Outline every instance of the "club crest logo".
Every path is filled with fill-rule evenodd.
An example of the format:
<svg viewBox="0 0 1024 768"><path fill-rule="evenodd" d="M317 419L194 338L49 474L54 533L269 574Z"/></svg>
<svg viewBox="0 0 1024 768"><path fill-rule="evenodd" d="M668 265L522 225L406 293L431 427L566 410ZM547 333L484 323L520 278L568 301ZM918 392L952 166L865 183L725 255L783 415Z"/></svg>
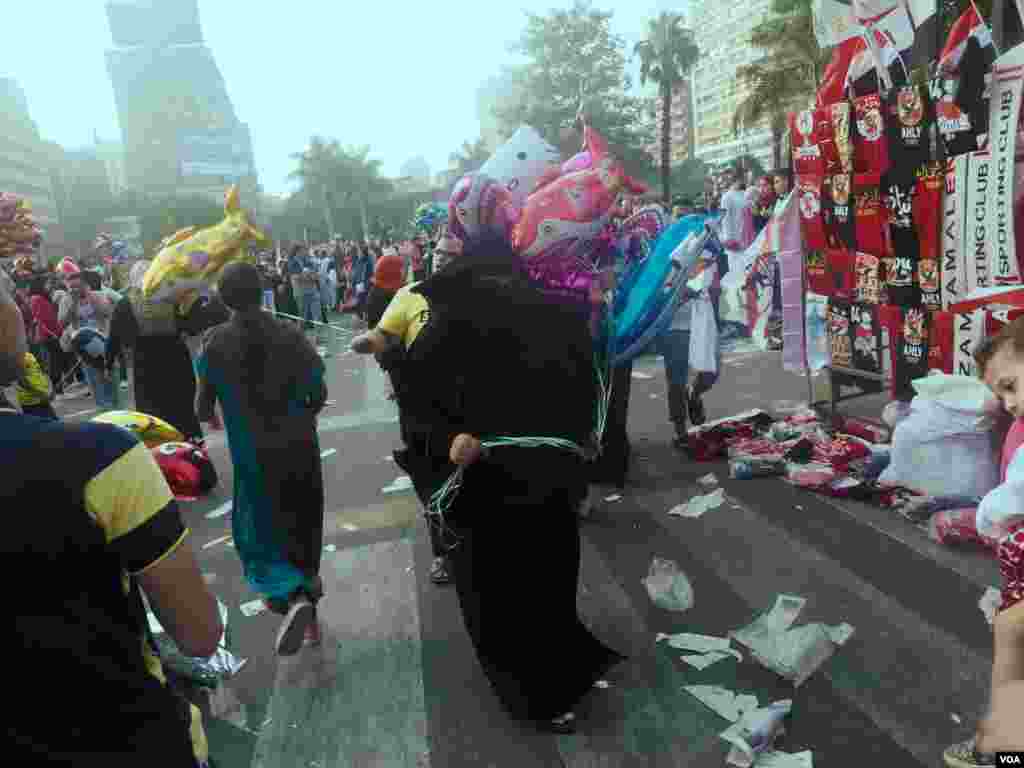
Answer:
<svg viewBox="0 0 1024 768"><path fill-rule="evenodd" d="M857 120L857 126L859 134L868 142L875 142L881 137L883 123L880 110L875 106L869 106Z"/></svg>
<svg viewBox="0 0 1024 768"><path fill-rule="evenodd" d="M924 106L919 89L915 87L904 87L898 91L897 100L898 116L901 123L905 126L911 127L919 125L924 116Z"/></svg>
<svg viewBox="0 0 1024 768"><path fill-rule="evenodd" d="M907 344L917 346L923 344L925 339L925 314L923 309L913 308L906 311L904 326L904 339Z"/></svg>

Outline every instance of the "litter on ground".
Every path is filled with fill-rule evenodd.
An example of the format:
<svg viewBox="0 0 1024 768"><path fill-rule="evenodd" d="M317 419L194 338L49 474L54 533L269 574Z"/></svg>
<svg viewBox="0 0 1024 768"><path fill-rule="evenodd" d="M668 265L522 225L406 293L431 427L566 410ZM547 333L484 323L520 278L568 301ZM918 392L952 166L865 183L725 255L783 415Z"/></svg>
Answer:
<svg viewBox="0 0 1024 768"><path fill-rule="evenodd" d="M990 626L994 622L995 615L1001 603L1001 594L999 590L989 586L983 594L978 605Z"/></svg>
<svg viewBox="0 0 1024 768"><path fill-rule="evenodd" d="M719 736L733 746L726 759L726 764L740 768L750 768L756 763L760 764L759 755L771 749L776 739L784 729L783 722L791 710L792 700L777 701L766 707L756 709L744 713L740 719Z"/></svg>
<svg viewBox="0 0 1024 768"><path fill-rule="evenodd" d="M730 640L726 637L719 637L688 633L680 633L672 635L657 633L656 642L667 640L669 646L676 649L700 653L707 653L713 651L727 651L730 647Z"/></svg>
<svg viewBox="0 0 1024 768"><path fill-rule="evenodd" d="M337 546L333 544L329 544L324 547L324 551L328 552L329 553L333 553L337 551Z"/></svg>
<svg viewBox="0 0 1024 768"><path fill-rule="evenodd" d="M226 515L231 512L233 504L233 500L229 499L204 516L208 519L217 519Z"/></svg>
<svg viewBox="0 0 1024 768"><path fill-rule="evenodd" d="M631 375L632 379L645 380L649 380L653 378L653 375L637 371L633 371Z"/></svg>
<svg viewBox="0 0 1024 768"><path fill-rule="evenodd" d="M699 518L705 513L720 506L724 503L724 489L719 488L715 491L705 495L697 496L682 504L676 506L669 510L669 515L687 518Z"/></svg>
<svg viewBox="0 0 1024 768"><path fill-rule="evenodd" d="M604 498L604 502L616 502L622 499L622 494L612 494Z"/></svg>
<svg viewBox="0 0 1024 768"><path fill-rule="evenodd" d="M694 595L693 588L686 576L674 561L655 557L652 562L647 577L642 580L653 602L659 607L666 610L681 612L686 611L694 605ZM639 523L634 526L639 528Z"/></svg>
<svg viewBox="0 0 1024 768"><path fill-rule="evenodd" d="M707 487L714 486L718 485L718 479L714 473L709 473L699 478L697 482L702 485Z"/></svg>
<svg viewBox="0 0 1024 768"><path fill-rule="evenodd" d="M337 449L329 449L321 452L321 459L325 459L337 453Z"/></svg>
<svg viewBox="0 0 1024 768"><path fill-rule="evenodd" d="M263 601L258 599L240 605L240 612L246 617L252 617L266 611L266 606Z"/></svg>
<svg viewBox="0 0 1024 768"><path fill-rule="evenodd" d="M756 710L758 706L757 697L749 694L738 694L721 686L709 685L696 685L694 686L686 686L682 689L689 693L710 709L728 721L734 723L740 719L744 713Z"/></svg>
<svg viewBox="0 0 1024 768"><path fill-rule="evenodd" d="M701 671L726 658L734 658L741 663L743 659L742 654L734 649L729 649L725 651L717 651L701 654L684 655L680 657L683 662L694 668Z"/></svg>

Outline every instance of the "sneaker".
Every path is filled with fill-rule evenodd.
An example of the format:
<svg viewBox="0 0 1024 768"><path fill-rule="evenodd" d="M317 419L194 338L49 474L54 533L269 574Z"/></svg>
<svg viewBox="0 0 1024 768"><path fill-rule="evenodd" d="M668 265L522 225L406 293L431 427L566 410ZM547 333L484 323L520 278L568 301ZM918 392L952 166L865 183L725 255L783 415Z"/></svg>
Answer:
<svg viewBox="0 0 1024 768"><path fill-rule="evenodd" d="M452 584L453 580L446 557L438 557L433 560L430 570L430 577L433 583L437 585L447 585Z"/></svg>
<svg viewBox="0 0 1024 768"><path fill-rule="evenodd" d="M283 620L278 631L275 644L276 653L280 656L293 656L301 649L307 628L316 620L315 608L308 599L301 597L295 599Z"/></svg>
<svg viewBox="0 0 1024 768"><path fill-rule="evenodd" d="M974 737L965 741L948 747L943 754L944 764L949 768L982 768L996 765L995 756L991 754L982 754L976 750Z"/></svg>

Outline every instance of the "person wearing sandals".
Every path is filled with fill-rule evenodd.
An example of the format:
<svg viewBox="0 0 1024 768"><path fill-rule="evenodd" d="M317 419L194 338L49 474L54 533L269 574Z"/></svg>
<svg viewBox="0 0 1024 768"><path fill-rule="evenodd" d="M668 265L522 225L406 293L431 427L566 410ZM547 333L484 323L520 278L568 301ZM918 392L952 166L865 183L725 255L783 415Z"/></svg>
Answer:
<svg viewBox="0 0 1024 768"><path fill-rule="evenodd" d="M578 506L586 492L588 470L583 456L561 447L500 446L483 451L481 442L489 438L526 436L560 438L584 448L592 439L597 398L592 337L585 318L575 307L552 300L530 281L521 259L501 235L464 243L464 255L411 290L427 298L431 317L409 352L406 374L416 381L417 413L433 413L431 423L420 423L428 467L445 480L457 466L462 468L461 487L441 512L461 613L479 661L499 701L512 717L527 721L548 732L572 733L576 726L575 707L608 670L625 658L599 641L579 619L576 602L581 554ZM522 568L525 553L530 567Z"/></svg>
<svg viewBox="0 0 1024 768"><path fill-rule="evenodd" d="M418 282L399 289L372 330L356 338L352 344L353 351L361 354L374 353L389 372L396 393L400 417L400 431L406 448L395 452L396 463L409 474L424 509L429 506L430 496L439 484L447 478L432 471L424 473L419 471L421 463L411 457L415 451L423 452L424 447L417 439L411 427L416 415L410 411L415 401L414 394L406 393L406 387L416 384L403 379L402 362L418 336L429 320L430 310L427 299L412 290ZM452 584L453 579L443 535L435 520L428 516L427 520L433 558L430 568L430 577L433 583L440 586ZM462 242L453 236L446 236L439 241L435 253L435 266L439 269L462 253ZM379 264L377 274L382 271Z"/></svg>
<svg viewBox="0 0 1024 768"><path fill-rule="evenodd" d="M215 403L220 402L234 469L232 533L249 587L264 597L269 610L285 616L276 637L276 652L283 657L297 653L304 641L319 644L316 604L324 592L319 574L323 544L324 490L316 420L327 399L324 363L299 327L281 322L262 310L262 289L258 271L251 264L233 263L224 270L218 289L222 300L232 312L231 321L207 331L196 367L198 375L197 412L202 422L212 421Z"/></svg>

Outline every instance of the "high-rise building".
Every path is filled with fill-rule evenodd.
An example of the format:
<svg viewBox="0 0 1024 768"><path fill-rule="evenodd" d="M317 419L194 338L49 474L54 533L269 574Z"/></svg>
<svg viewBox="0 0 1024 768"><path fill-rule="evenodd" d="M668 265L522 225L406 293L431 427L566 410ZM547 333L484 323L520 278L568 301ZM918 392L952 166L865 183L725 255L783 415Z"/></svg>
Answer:
<svg viewBox="0 0 1024 768"><path fill-rule="evenodd" d="M41 138L36 124L31 118L25 93L15 80L3 78L0 82L0 191L13 192L30 202L35 219L43 231L44 245L40 257L45 259L49 244L64 240L59 230L59 218L53 192L51 176L51 156L46 144Z"/></svg>
<svg viewBox="0 0 1024 768"><path fill-rule="evenodd" d="M733 127L733 117L746 92L736 77L737 68L755 61L760 54L750 43L750 35L753 29L770 15L771 0L751 0L741 3L725 3L720 0L692 0L690 7L691 28L700 30L699 42L702 54L692 76L695 156L714 167L727 164L742 155L752 155L768 168L772 163L772 138L767 124L741 127L738 136Z"/></svg>
<svg viewBox="0 0 1024 768"><path fill-rule="evenodd" d="M124 146L125 181L127 185L160 193L198 194L222 199L225 186L236 183L243 187L243 198L255 199L257 184L249 127L238 119L212 52L204 45L196 0L118 0L107 3L107 13L115 48L107 52L107 65L114 89Z"/></svg>

